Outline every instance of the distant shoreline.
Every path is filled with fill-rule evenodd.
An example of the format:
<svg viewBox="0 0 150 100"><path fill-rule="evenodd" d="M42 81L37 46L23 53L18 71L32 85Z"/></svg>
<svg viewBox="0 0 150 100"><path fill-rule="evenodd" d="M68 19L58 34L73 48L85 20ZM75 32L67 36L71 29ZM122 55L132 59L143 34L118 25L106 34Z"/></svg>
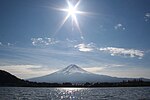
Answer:
<svg viewBox="0 0 150 100"><path fill-rule="evenodd" d="M114 87L112 86L108 87L110 86L106 87L72 87L74 86L70 87L62 87L64 86L60 87L38 87L24 86L0 86L0 88L7 87L15 87L19 88L19 87L32 88L118 88L116 87L121 88L125 88L132 87L130 88L134 87L132 88L137 87L150 87L150 86L118 86Z"/></svg>
<svg viewBox="0 0 150 100"><path fill-rule="evenodd" d="M95 88L99 87L97 88L110 87L148 87L150 86L150 82L146 82L142 81L138 80L140 81L132 80L134 81L120 82L110 83L106 82L100 83L101 82L97 83L99 82L95 83L87 83L89 82L80 84L65 83L59 84L61 83L40 83L27 81L21 80L21 82L17 83L13 82L15 83L0 83L0 87L49 87L54 88L52 87L57 88L63 88L63 87L67 88L65 87L70 88Z"/></svg>

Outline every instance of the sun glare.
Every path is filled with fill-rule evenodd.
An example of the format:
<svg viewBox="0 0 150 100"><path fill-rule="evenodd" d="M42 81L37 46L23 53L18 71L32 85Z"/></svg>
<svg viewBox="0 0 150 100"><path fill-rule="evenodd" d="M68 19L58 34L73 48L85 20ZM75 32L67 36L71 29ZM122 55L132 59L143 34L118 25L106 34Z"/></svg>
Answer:
<svg viewBox="0 0 150 100"><path fill-rule="evenodd" d="M72 17L75 16L77 10L75 10L77 9L72 6L71 5L68 9L68 14L72 16Z"/></svg>
<svg viewBox="0 0 150 100"><path fill-rule="evenodd" d="M67 22L70 17L71 19L72 32L74 29L75 31L75 27L77 29L80 34L80 37L83 41L84 37L83 39L83 34L81 30L80 25L78 21L79 17L78 19L78 15L89 15L93 14L89 12L80 11L78 5L79 7L79 5L81 1L82 0L77 0L76 4L75 2L74 4L73 0L66 0L66 2L68 5L68 7L64 8L53 8L56 10L61 11L67 13L66 17L64 18L58 27L55 33L55 34L63 27L66 22L66 20Z"/></svg>
<svg viewBox="0 0 150 100"><path fill-rule="evenodd" d="M57 31L55 32L58 32L69 18L71 17L72 21L72 31L74 28L74 26L76 26L79 32L82 33L81 31L77 17L77 14L86 14L86 12L84 12L77 10L77 8L80 2L80 0L74 5L73 4L70 0L66 0L67 4L68 4L68 8L66 9L57 9L57 10L65 12L67 12L67 15L61 23Z"/></svg>
<svg viewBox="0 0 150 100"><path fill-rule="evenodd" d="M58 88L58 89L70 91L77 91L83 89L81 88L75 88L69 87L71 88L67 87L69 88ZM84 89L85 89L85 88L84 87Z"/></svg>

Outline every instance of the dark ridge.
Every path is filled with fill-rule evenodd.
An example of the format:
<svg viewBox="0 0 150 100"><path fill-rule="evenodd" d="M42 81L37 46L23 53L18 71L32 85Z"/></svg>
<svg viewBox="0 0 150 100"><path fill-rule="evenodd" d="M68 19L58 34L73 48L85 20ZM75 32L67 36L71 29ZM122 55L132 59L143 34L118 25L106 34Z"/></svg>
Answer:
<svg viewBox="0 0 150 100"><path fill-rule="evenodd" d="M3 70L0 70L0 85L14 85L14 86L19 84L23 84L26 82L24 80L20 79L13 75Z"/></svg>

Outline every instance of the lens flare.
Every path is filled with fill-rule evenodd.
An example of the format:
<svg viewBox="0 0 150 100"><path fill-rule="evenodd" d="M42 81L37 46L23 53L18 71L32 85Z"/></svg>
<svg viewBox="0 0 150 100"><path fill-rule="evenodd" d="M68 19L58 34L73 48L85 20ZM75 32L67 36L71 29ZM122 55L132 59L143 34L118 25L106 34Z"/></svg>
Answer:
<svg viewBox="0 0 150 100"><path fill-rule="evenodd" d="M79 6L80 2L80 0L74 5L73 4L71 1L67 0L66 1L68 5L68 8L66 9L58 9L57 7L57 10L65 12L67 12L67 15L63 20L57 30L56 33L60 30L69 18L71 17L72 21L72 30L74 30L74 26L76 26L76 27L81 34L82 34L79 23L77 18L77 14L81 14L79 15L84 14L85 16L86 12L80 11L76 8Z"/></svg>

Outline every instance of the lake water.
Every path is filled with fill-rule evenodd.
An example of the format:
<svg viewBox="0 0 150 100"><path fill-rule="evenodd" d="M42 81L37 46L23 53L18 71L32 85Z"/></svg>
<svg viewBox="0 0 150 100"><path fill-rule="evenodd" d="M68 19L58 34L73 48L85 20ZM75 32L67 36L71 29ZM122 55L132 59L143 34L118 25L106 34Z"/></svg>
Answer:
<svg viewBox="0 0 150 100"><path fill-rule="evenodd" d="M150 100L150 87L122 87L104 88L39 88L21 87L0 87L0 100Z"/></svg>

